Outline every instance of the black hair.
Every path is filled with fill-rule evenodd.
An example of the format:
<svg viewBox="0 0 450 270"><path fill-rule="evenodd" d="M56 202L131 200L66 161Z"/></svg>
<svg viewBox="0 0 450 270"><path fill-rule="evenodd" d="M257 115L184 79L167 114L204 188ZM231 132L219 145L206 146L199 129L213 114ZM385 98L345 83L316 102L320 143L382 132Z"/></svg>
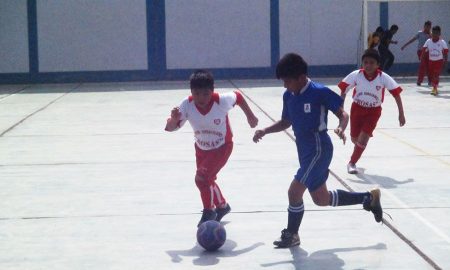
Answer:
<svg viewBox="0 0 450 270"><path fill-rule="evenodd" d="M384 30L382 26L378 26L375 31L375 32L382 33L384 32Z"/></svg>
<svg viewBox="0 0 450 270"><path fill-rule="evenodd" d="M432 32L438 32L440 34L441 33L441 29L440 26L437 25L432 28Z"/></svg>
<svg viewBox="0 0 450 270"><path fill-rule="evenodd" d="M432 22L428 20L424 23L424 26L431 26L432 24Z"/></svg>
<svg viewBox="0 0 450 270"><path fill-rule="evenodd" d="M371 58L376 60L379 65L380 61L380 56L377 50L373 49L367 49L362 56L361 59L364 60L364 58Z"/></svg>
<svg viewBox="0 0 450 270"><path fill-rule="evenodd" d="M394 24L390 27L391 32L392 31L397 31L399 29L398 25Z"/></svg>
<svg viewBox="0 0 450 270"><path fill-rule="evenodd" d="M276 67L276 75L277 79L286 78L293 78L297 79L300 75L306 75L307 73L307 64L303 58L299 55L294 53L289 53L285 55L284 55L279 61Z"/></svg>
<svg viewBox="0 0 450 270"><path fill-rule="evenodd" d="M210 90L214 88L214 80L213 76L209 71L205 70L196 70L191 74L190 79L190 88L193 89L208 89Z"/></svg>

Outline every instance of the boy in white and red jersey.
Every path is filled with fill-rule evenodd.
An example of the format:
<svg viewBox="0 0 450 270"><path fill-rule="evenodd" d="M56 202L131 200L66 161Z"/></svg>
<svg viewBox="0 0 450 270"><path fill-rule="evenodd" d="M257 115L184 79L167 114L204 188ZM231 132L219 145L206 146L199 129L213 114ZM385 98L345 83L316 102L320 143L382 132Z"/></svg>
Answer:
<svg viewBox="0 0 450 270"><path fill-rule="evenodd" d="M198 224L199 225L205 221L212 220L220 221L224 216L230 212L231 208L223 196L219 187L215 181L220 170L226 163L233 149L232 133L227 112L237 105L242 109L247 118L249 125L253 128L257 126L258 120L240 92L236 91L223 94L214 93L214 80L212 74L204 70L197 70L190 77L190 86L192 95L184 99L179 107L173 108L165 128L166 131L174 131L183 126L188 120L194 130L196 161L197 169L195 177L195 182L200 192L203 205L203 214Z"/></svg>
<svg viewBox="0 0 450 270"><path fill-rule="evenodd" d="M401 87L387 74L379 70L380 57L377 51L369 49L365 51L362 57L362 69L354 71L348 75L340 82L338 86L341 90L341 97L345 100L346 94L353 88L353 101L350 113L350 131L351 139L354 144L354 150L347 167L348 173L353 174L357 174L356 164L363 153L381 115L381 105L384 99L385 88L392 94L398 107L400 127L406 123L405 119L401 97L400 98Z"/></svg>
<svg viewBox="0 0 450 270"><path fill-rule="evenodd" d="M428 67L431 79L431 83L433 88L431 94L436 96L438 93L437 86L438 88L440 74L444 65L447 61L448 57L448 47L445 41L440 38L441 32L441 28L438 26L434 26L432 29L432 38L428 39L425 43L423 47L423 51L422 56L425 57L424 54L428 54Z"/></svg>

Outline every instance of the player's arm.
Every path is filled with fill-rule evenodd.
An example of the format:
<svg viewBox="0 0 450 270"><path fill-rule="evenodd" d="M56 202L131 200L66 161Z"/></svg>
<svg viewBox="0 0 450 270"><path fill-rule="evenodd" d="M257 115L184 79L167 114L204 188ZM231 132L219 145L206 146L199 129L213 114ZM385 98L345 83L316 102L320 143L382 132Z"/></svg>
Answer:
<svg viewBox="0 0 450 270"><path fill-rule="evenodd" d="M238 99L237 104L242 110L246 116L248 122L251 128L253 128L257 126L259 120L258 119L254 114L247 102L240 92L237 92L236 94Z"/></svg>
<svg viewBox="0 0 450 270"><path fill-rule="evenodd" d="M399 95L394 95L394 98L396 102L398 108L399 116L399 122L400 126L404 126L406 122L406 121L403 108L402 100L400 95L398 94Z"/></svg>
<svg viewBox="0 0 450 270"><path fill-rule="evenodd" d="M263 138L266 134L279 132L284 130L290 127L291 126L291 122L290 121L285 119L282 119L265 128L260 130L256 130L253 139L254 142L256 143Z"/></svg>
<svg viewBox="0 0 450 270"><path fill-rule="evenodd" d="M341 107L340 107L338 111L334 113L339 120L339 122L338 126L334 131L339 137L341 140L342 138L344 145L346 141L345 130L348 124L349 118L349 116L347 112Z"/></svg>
<svg viewBox="0 0 450 270"><path fill-rule="evenodd" d="M167 124L166 122L165 130L170 132L173 131L177 130L179 127L181 117L181 113L179 107L174 107L171 112L171 116L167 119Z"/></svg>
<svg viewBox="0 0 450 270"><path fill-rule="evenodd" d="M406 43L401 47L401 50L403 50L409 45L415 41L417 40L417 36L415 36L412 38Z"/></svg>
<svg viewBox="0 0 450 270"><path fill-rule="evenodd" d="M355 78L358 72L359 71L355 71L347 75L338 85L339 90L340 88L341 94L342 95L340 95L343 101L343 105L344 104L346 96L349 90L355 86L356 86Z"/></svg>

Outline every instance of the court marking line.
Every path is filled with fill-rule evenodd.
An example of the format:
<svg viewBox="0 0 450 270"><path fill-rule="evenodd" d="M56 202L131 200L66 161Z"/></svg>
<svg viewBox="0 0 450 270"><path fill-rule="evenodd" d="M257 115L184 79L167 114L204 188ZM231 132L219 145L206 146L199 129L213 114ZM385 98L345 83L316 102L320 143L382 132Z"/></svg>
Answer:
<svg viewBox="0 0 450 270"><path fill-rule="evenodd" d="M7 133L11 131L18 126L31 117L40 112L44 110L71 92L78 88L83 84L80 83L74 87L67 92L58 97L50 102L39 109L33 112L22 119L18 122L13 125L1 133L0 132L0 137L2 137Z"/></svg>
<svg viewBox="0 0 450 270"><path fill-rule="evenodd" d="M443 269L439 266L427 255L417 246L402 233L393 225L387 220L383 217L383 223L398 237L411 248L423 259L432 267L437 270ZM266 112L252 99L240 88L230 80L228 81L247 98L251 102L262 112L274 122L277 122ZM346 182L330 169L330 173L346 188L351 192L355 192ZM293 135L284 130L285 133L295 142ZM396 197L392 193L391 196ZM396 200L401 201L397 197ZM404 202L402 205L406 205ZM421 221L423 219L418 219ZM433 228L430 229L434 231ZM421 216L418 213L417 215ZM412 211L414 210L409 210Z"/></svg>
<svg viewBox="0 0 450 270"><path fill-rule="evenodd" d="M436 156L438 155L434 155L418 147L399 138L393 135L388 134L388 133L381 130L378 132L385 136L401 143L407 146L424 155L430 157L430 158L440 162L441 163L450 167L450 162L448 162L437 157Z"/></svg>
<svg viewBox="0 0 450 270"><path fill-rule="evenodd" d="M199 212L189 212L183 213L160 213L138 214L110 214L100 215L102 214L94 215L78 215L56 216L22 216L0 217L0 221L21 220L27 220L50 219L63 219L90 218L103 218L126 217L140 217L163 216L180 216L199 215L203 213ZM342 207L338 208L306 209L305 212L339 212L358 211L362 210L359 208L349 208ZM272 213L280 213L284 214L287 212L284 210L254 210L252 211L233 211L232 214L249 214ZM411 209L450 209L450 207L433 207L435 206L428 207L411 207ZM394 207L388 207L382 209L391 210L408 210L408 208Z"/></svg>
<svg viewBox="0 0 450 270"><path fill-rule="evenodd" d="M0 97L0 101L1 100L5 99L13 95L23 91L24 90L30 87L32 85L26 85L20 89L17 90L2 97Z"/></svg>

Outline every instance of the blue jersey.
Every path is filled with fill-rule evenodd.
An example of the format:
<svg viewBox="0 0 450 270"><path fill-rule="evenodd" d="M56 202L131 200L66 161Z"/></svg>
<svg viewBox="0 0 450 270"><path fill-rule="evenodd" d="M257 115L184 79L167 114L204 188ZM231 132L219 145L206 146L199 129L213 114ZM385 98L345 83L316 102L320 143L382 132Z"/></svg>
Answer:
<svg viewBox="0 0 450 270"><path fill-rule="evenodd" d="M286 91L283 96L283 106L282 119L290 121L296 137L296 142L300 166L294 178L298 181L306 186L310 191L314 191L327 181L329 172L328 168L333 154L333 148L331 140L327 133L327 120L328 110L336 113L342 105L343 101L341 97L328 88L312 81L308 80L307 85L302 89L298 95L294 95L292 92Z"/></svg>
<svg viewBox="0 0 450 270"><path fill-rule="evenodd" d="M283 104L282 119L290 121L296 137L299 138L306 136L308 137L313 136L313 132L321 132L327 130L327 124L328 110L336 113L342 105L343 101L340 96L328 88L322 85L309 80L307 85L301 90L299 95L296 95L286 90L283 96Z"/></svg>

